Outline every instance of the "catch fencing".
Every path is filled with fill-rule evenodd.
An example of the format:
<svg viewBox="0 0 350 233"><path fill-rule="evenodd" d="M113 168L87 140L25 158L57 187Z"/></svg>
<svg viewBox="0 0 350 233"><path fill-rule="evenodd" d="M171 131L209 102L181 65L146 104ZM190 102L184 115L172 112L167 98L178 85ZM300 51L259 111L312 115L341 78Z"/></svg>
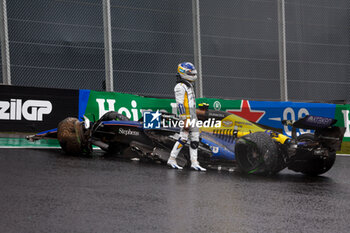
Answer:
<svg viewBox="0 0 350 233"><path fill-rule="evenodd" d="M224 0L217 1L207 0L135 0L131 1L115 0L47 0L13 1L3 0L1 7L1 72L0 83L23 86L77 89L104 90L162 97L172 97L177 63L184 61L193 61L200 72L197 87L197 96L233 99L311 101L326 102L348 102L350 98L349 92L350 64L350 2L346 0Z"/></svg>

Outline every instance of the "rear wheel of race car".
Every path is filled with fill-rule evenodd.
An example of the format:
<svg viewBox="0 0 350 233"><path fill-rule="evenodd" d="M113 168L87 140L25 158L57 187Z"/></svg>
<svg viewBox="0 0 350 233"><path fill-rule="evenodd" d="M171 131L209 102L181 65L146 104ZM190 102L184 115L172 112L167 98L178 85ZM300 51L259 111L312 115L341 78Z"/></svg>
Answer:
<svg viewBox="0 0 350 233"><path fill-rule="evenodd" d="M92 150L91 146L87 141L84 135L83 123L78 120L77 118L69 117L62 121L58 124L57 133L57 138L59 142L61 147L66 154L75 155L90 154Z"/></svg>
<svg viewBox="0 0 350 233"><path fill-rule="evenodd" d="M280 169L278 165L278 152L276 143L272 140L270 136L263 132L258 132L250 134L237 139L235 149L235 154L238 167L243 173L254 174L272 174L277 173Z"/></svg>
<svg viewBox="0 0 350 233"><path fill-rule="evenodd" d="M303 173L304 174L312 176L316 176L324 173L328 171L334 164L336 157L336 151L332 150L328 150L328 156L323 158L316 157L311 159L305 160L299 160L298 167L298 171ZM310 142L315 140L315 138L314 134L312 134L306 133L308 134L303 134L298 137L298 142L304 142L308 141Z"/></svg>

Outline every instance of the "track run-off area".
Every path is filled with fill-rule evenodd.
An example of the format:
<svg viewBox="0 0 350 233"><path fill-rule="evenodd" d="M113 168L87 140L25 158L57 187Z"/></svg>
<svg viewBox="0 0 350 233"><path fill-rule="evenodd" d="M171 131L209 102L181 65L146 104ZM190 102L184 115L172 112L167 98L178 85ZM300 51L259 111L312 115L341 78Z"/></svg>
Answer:
<svg viewBox="0 0 350 233"><path fill-rule="evenodd" d="M66 156L61 150L56 140L42 140L34 143L28 142L24 139L8 138L0 138L0 209L0 232L348 232L350 215L350 158L346 155L338 155L334 166L329 172L317 177L309 177L285 169L275 176L267 177L240 174L235 172L209 170L205 172L198 172L187 169L180 171L169 168L162 164L125 160L105 156L101 150L95 150L91 158Z"/></svg>

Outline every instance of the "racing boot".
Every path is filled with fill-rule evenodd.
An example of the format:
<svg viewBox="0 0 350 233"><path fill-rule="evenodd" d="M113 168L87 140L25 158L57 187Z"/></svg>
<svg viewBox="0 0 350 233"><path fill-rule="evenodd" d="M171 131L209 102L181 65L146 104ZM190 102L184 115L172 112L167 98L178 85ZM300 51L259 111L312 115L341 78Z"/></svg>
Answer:
<svg viewBox="0 0 350 233"><path fill-rule="evenodd" d="M191 142L190 151L191 164L191 168L197 171L206 171L206 169L200 166L198 160L197 161L198 151L198 142Z"/></svg>
<svg viewBox="0 0 350 233"><path fill-rule="evenodd" d="M180 166L179 166L176 161L176 158L175 158L171 156L170 156L167 162L168 165L175 169L183 170L182 169L184 168Z"/></svg>
<svg viewBox="0 0 350 233"><path fill-rule="evenodd" d="M183 144L178 141L177 141L174 146L170 154L170 156L167 162L168 165L175 169L177 169L182 170L183 168L177 164L176 159L181 150L183 146Z"/></svg>
<svg viewBox="0 0 350 233"><path fill-rule="evenodd" d="M197 171L206 171L206 169L200 166L198 162L199 161L192 161L191 159L191 168Z"/></svg>

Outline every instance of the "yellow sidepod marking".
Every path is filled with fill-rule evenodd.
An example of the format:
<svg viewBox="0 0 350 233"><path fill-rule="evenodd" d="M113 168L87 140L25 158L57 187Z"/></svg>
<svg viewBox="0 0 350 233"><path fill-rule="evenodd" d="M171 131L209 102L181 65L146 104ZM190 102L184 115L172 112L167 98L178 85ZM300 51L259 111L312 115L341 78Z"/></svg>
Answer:
<svg viewBox="0 0 350 233"><path fill-rule="evenodd" d="M238 129L237 137L241 137L255 132L265 132L266 130L252 123L247 120L236 115L232 115L234 114L228 116L221 120L221 122L225 121L228 122L232 122L232 126L228 127L223 126L229 124L221 124L221 127L211 127L203 128L205 127L200 128L200 131L202 131L210 133L219 134L225 136L233 136L233 133L236 126L237 131ZM276 132L277 136L276 137L272 137L275 141L279 142L283 145L289 137L282 134Z"/></svg>
<svg viewBox="0 0 350 233"><path fill-rule="evenodd" d="M252 132L247 131L249 132L245 131L240 131L237 133L237 137L241 137L249 134Z"/></svg>
<svg viewBox="0 0 350 233"><path fill-rule="evenodd" d="M244 135L255 132L263 132L266 130L260 127L253 124L247 120L235 115L230 115L221 120L221 122L225 121L228 122L232 122L232 126L228 127L223 126L228 124L221 124L221 127L210 127L206 128L202 127L201 130L207 132L213 133L214 130L226 134L228 130L232 130L232 135L235 128L235 125L239 133L244 133Z"/></svg>

